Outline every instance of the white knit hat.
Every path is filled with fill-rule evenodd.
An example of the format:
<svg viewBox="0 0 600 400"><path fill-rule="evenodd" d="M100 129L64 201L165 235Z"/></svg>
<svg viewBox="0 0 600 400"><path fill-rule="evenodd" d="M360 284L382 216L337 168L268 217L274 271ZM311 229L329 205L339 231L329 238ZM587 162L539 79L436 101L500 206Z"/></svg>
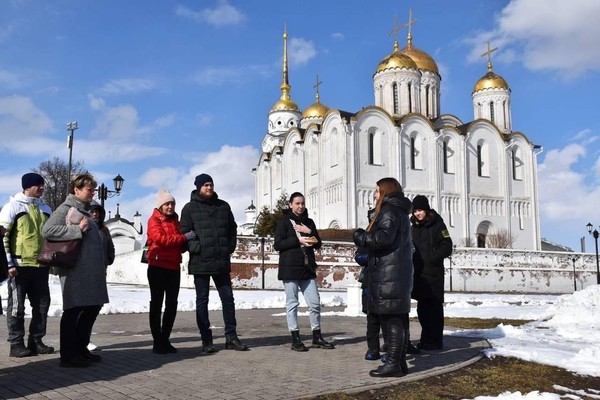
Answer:
<svg viewBox="0 0 600 400"><path fill-rule="evenodd" d="M156 208L159 209L164 204L168 202L174 202L175 204L175 199L173 195L168 191L165 189L160 189L157 196L156 201Z"/></svg>

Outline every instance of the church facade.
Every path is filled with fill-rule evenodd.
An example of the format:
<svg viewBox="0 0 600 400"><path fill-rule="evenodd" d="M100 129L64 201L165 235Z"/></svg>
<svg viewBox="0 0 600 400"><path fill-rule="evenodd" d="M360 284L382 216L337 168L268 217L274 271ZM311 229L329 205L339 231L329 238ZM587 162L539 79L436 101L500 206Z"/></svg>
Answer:
<svg viewBox="0 0 600 400"><path fill-rule="evenodd" d="M356 113L328 107L321 103L317 85L316 101L302 112L296 103L291 99L287 60L287 31L283 36L283 75L280 98L269 111L267 133L262 142L262 153L255 170L256 182L256 209L272 208L283 193L303 192L310 215L320 229L331 228L350 229L367 226L367 210L373 206L373 195L376 182L383 177L394 177L400 182L407 197L411 199L418 194L425 195L434 209L444 218L454 242L459 246L489 247L492 235L511 238L513 249L541 250L537 180L537 157L542 147L533 144L524 134L512 129L511 108L511 90L506 81L493 71L491 60L493 49L487 48L488 72L475 83L472 95L474 119L467 123L450 114L440 114L440 73L432 56L413 46L409 23L407 45L401 50L396 39L393 51L379 62L373 75L374 104L366 106Z"/></svg>

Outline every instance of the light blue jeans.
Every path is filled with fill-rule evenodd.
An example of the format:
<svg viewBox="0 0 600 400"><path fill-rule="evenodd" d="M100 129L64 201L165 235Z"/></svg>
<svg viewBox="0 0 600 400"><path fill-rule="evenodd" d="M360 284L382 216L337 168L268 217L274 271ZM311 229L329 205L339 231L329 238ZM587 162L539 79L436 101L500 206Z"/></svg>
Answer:
<svg viewBox="0 0 600 400"><path fill-rule="evenodd" d="M285 295L286 293L286 304L287 322L289 331L295 331L299 330L298 325L297 309L299 304L298 297L299 288L300 289L309 308L309 317L312 330L320 329L320 298L315 279L311 279L307 280L283 280Z"/></svg>

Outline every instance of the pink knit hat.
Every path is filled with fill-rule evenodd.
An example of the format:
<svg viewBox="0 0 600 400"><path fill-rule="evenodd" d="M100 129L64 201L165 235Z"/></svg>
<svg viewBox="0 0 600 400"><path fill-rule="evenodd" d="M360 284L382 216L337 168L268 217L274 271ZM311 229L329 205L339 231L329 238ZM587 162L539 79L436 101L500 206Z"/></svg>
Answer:
<svg viewBox="0 0 600 400"><path fill-rule="evenodd" d="M164 204L168 202L174 202L175 204L175 199L173 195L168 191L165 189L160 189L157 196L156 201L156 208L159 209Z"/></svg>

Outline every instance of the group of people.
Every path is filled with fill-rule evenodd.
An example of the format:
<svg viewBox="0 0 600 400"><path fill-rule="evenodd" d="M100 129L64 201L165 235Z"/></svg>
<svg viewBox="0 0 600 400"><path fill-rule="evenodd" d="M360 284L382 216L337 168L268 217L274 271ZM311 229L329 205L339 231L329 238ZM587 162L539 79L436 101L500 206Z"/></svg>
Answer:
<svg viewBox="0 0 600 400"><path fill-rule="evenodd" d="M380 346L379 333L382 329L386 353L383 364L370 372L370 376L379 377L401 376L409 373L406 358L407 352L417 353L421 350L443 349L444 259L452 253L452 241L441 215L431 209L426 196L416 195L412 202L404 196L400 183L394 178L383 178L377 182L375 190L375 207L369 214L369 226L365 229L357 229L352 237L357 247L357 260L363 267L362 279L364 288L363 302L364 310L367 314L367 360L380 359ZM409 334L409 314L411 307L411 298L417 300L417 313L421 328L420 340L416 346L412 345Z"/></svg>
<svg viewBox="0 0 600 400"><path fill-rule="evenodd" d="M6 255L0 255L8 283L7 323L11 358L54 353L54 348L43 343L50 300L48 268L36 260L44 241L82 240L77 264L72 268L51 268L60 278L64 310L60 322L60 366L65 367L86 367L101 360L101 356L88 350L93 325L103 305L108 302L106 267L114 262L115 250L110 234L104 224L105 210L93 200L98 182L88 173L78 174L71 179L67 199L52 212L42 199L45 182L41 175L31 172L22 176L22 189L0 210L0 230ZM406 353L409 346L408 319L412 297L418 301L417 313L423 330L417 349L442 349L444 277L443 259L451 254L452 242L442 219L429 205L426 196L416 196L412 203L405 197L398 181L392 177L377 181L374 210L370 211L368 227L354 232L354 243L363 250L366 261L364 280L366 299L368 347L367 359L378 359L380 354L379 331L382 330L387 351L385 364L370 372L372 376L397 376L407 373ZM178 352L169 341L176 317L181 274L182 253L189 252L188 273L193 275L196 294L196 318L204 353L216 353L208 310L209 287L212 280L220 297L225 328L225 349L248 350L238 337L231 277L231 256L237 245L237 226L229 204L218 197L212 177L201 173L195 179L189 202L181 209L181 219L175 211L175 197L164 188L159 191L147 228L147 274L150 291L149 324L153 340L152 352L159 354ZM326 341L321 332L320 301L316 278L317 265L314 250L320 248L322 242L313 220L309 218L303 194L296 192L289 197L289 207L278 222L274 237L274 248L280 252L278 276L284 286L288 329L291 334L291 351L308 351L301 338L298 323L299 291L303 294L309 309L313 348L334 349L334 344ZM24 314L26 296L30 301L32 313L27 346L25 342ZM75 211L80 218L72 218Z"/></svg>

